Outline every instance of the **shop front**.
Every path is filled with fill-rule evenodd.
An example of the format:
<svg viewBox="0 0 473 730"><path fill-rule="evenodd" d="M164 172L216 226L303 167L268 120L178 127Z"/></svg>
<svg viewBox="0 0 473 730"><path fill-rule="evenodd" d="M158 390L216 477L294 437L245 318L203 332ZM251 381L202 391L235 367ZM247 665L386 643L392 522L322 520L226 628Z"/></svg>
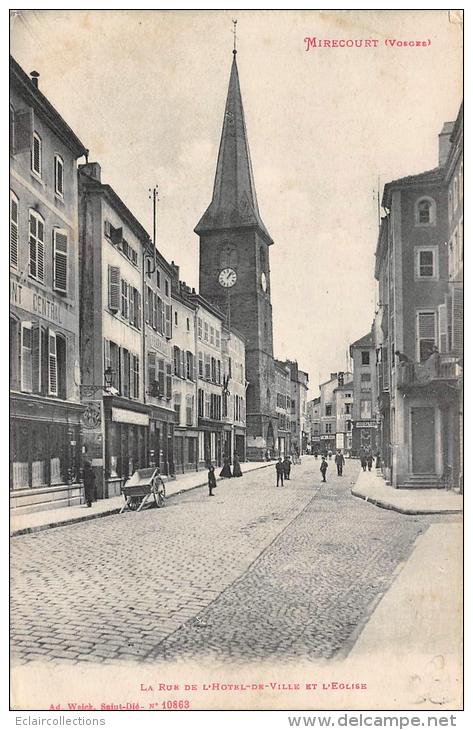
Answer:
<svg viewBox="0 0 473 730"><path fill-rule="evenodd" d="M81 441L81 415L84 409L81 404L64 401L54 401L45 397L17 393L10 396L10 505L18 514L56 508L81 503L80 467Z"/></svg>
<svg viewBox="0 0 473 730"><path fill-rule="evenodd" d="M240 462L246 461L246 430L244 427L234 426L234 447L233 451L238 455Z"/></svg>
<svg viewBox="0 0 473 730"><path fill-rule="evenodd" d="M210 419L206 419L199 417L199 440L198 453L199 467L204 468L210 463L216 466L222 466L223 460L223 423Z"/></svg>
<svg viewBox="0 0 473 730"><path fill-rule="evenodd" d="M155 466L159 467L161 473L168 476L173 475L180 469L176 463L177 453L175 446L175 424L176 416L174 411L160 407L150 405L149 437L148 440L149 448L148 459L149 461L148 466Z"/></svg>
<svg viewBox="0 0 473 730"><path fill-rule="evenodd" d="M198 470L198 443L199 431L191 429L174 427L174 461L176 474Z"/></svg>
<svg viewBox="0 0 473 730"><path fill-rule="evenodd" d="M359 457L363 452L367 453L369 452L374 456L378 451L378 422L374 419L370 420L359 420L354 422L352 433L352 456Z"/></svg>
<svg viewBox="0 0 473 730"><path fill-rule="evenodd" d="M320 453L325 455L330 451L335 452L336 448L336 443L335 434L322 434L320 437Z"/></svg>
<svg viewBox="0 0 473 730"><path fill-rule="evenodd" d="M149 463L149 442L150 408L140 403L135 403L127 399L114 396L104 396L105 454L105 473L101 492L98 484L97 498L108 498L120 494L120 488L136 469L148 467Z"/></svg>

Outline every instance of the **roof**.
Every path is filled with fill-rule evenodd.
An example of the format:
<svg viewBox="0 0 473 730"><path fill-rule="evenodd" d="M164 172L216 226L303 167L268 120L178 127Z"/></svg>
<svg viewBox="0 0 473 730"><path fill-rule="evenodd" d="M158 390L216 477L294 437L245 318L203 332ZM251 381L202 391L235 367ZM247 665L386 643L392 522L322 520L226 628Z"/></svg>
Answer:
<svg viewBox="0 0 473 730"><path fill-rule="evenodd" d="M10 84L15 87L28 104L30 104L34 109L45 121L61 140L73 153L76 159L80 157L88 154L88 150L47 98L32 81L31 79L12 56L10 56Z"/></svg>
<svg viewBox="0 0 473 730"><path fill-rule="evenodd" d="M374 341L373 336L371 330L370 332L359 339L350 345L350 348L361 347L374 347Z"/></svg>
<svg viewBox="0 0 473 730"><path fill-rule="evenodd" d="M390 209L392 192L395 188L403 187L433 184L443 182L444 167L437 167L430 170L420 173L414 175L410 175L387 183L384 187L382 202L382 207Z"/></svg>
<svg viewBox="0 0 473 730"><path fill-rule="evenodd" d="M234 51L225 110L212 199L210 204L194 230L198 234L210 231L245 227L256 228L263 234L269 245L273 242L260 216L256 194L240 88L236 58L236 51Z"/></svg>

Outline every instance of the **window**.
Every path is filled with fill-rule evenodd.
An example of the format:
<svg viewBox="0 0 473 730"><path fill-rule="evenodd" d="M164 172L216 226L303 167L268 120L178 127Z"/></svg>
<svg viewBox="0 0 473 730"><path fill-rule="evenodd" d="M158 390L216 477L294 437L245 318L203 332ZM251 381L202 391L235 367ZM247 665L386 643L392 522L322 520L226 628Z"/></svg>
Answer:
<svg viewBox="0 0 473 730"><path fill-rule="evenodd" d="M361 354L361 364L364 365L369 365L370 363L370 351L362 351Z"/></svg>
<svg viewBox="0 0 473 730"><path fill-rule="evenodd" d="M215 341L216 347L220 348L220 332L217 328L215 331Z"/></svg>
<svg viewBox="0 0 473 730"><path fill-rule="evenodd" d="M30 276L41 282L44 282L44 221L40 215L34 210L30 210L29 217L29 270Z"/></svg>
<svg viewBox="0 0 473 730"><path fill-rule="evenodd" d="M198 356L198 373L199 377L203 377L204 373L204 368L203 353L199 351Z"/></svg>
<svg viewBox="0 0 473 730"><path fill-rule="evenodd" d="M127 282L122 279L121 282L121 313L122 317L128 319L129 313L129 302L128 298L129 286Z"/></svg>
<svg viewBox="0 0 473 730"><path fill-rule="evenodd" d="M370 382L371 380L371 374L369 373L362 373L361 376L361 382Z"/></svg>
<svg viewBox="0 0 473 730"><path fill-rule="evenodd" d="M22 391L27 392L32 392L33 388L32 375L32 322L21 322L21 362L20 385Z"/></svg>
<svg viewBox="0 0 473 730"><path fill-rule="evenodd" d="M172 308L170 304L163 304L163 308L165 306L164 315L165 319L165 329L164 327L165 336L168 340L172 338Z"/></svg>
<svg viewBox="0 0 473 730"><path fill-rule="evenodd" d="M53 286L56 291L63 293L67 293L67 278L68 256L68 244L67 233L66 231L54 228L53 231Z"/></svg>
<svg viewBox="0 0 473 730"><path fill-rule="evenodd" d="M193 425L193 419L194 401L194 397L191 395L187 395L186 398L186 425L191 426Z"/></svg>
<svg viewBox="0 0 473 730"><path fill-rule="evenodd" d="M156 278L157 286L160 290L161 286L161 273L159 269L157 269L156 272Z"/></svg>
<svg viewBox="0 0 473 730"><path fill-rule="evenodd" d="M128 350L122 347L121 352L120 362L121 366L121 378L120 376L121 385L120 389L122 397L130 397L130 354Z"/></svg>
<svg viewBox="0 0 473 730"><path fill-rule="evenodd" d="M423 362L431 355L436 344L436 315L435 311L421 311L417 313L417 357L419 362Z"/></svg>
<svg viewBox="0 0 473 730"><path fill-rule="evenodd" d="M172 367L171 363L167 362L165 368L166 366L166 397L169 401L172 397ZM161 378L161 368L163 371L163 379L164 377L164 360L159 360L159 367L160 369L159 374L159 378Z"/></svg>
<svg viewBox="0 0 473 730"><path fill-rule="evenodd" d="M186 353L186 378L192 381L194 380L194 357L192 352L188 351Z"/></svg>
<svg viewBox="0 0 473 730"><path fill-rule="evenodd" d="M33 141L31 153L31 170L37 175L41 178L42 170L42 143L41 138L35 131L33 134Z"/></svg>
<svg viewBox="0 0 473 730"><path fill-rule="evenodd" d="M423 198L417 201L415 211L416 209L416 225L422 226L426 226L435 225L435 202L430 198Z"/></svg>
<svg viewBox="0 0 473 730"><path fill-rule="evenodd" d="M9 323L9 343L10 365L9 371L10 379L10 388L14 390L19 390L20 356L20 322L14 317L10 316Z"/></svg>
<svg viewBox="0 0 473 730"><path fill-rule="evenodd" d="M332 405L326 405L325 408L325 416L331 416L332 414ZM295 403L293 400L292 405L292 407L295 407Z"/></svg>
<svg viewBox="0 0 473 730"><path fill-rule="evenodd" d="M139 389L140 385L139 380L140 375L139 374L139 356L135 355L131 355L132 367L132 379L131 377L132 383L132 388L131 397L137 399L139 398Z"/></svg>
<svg viewBox="0 0 473 730"><path fill-rule="evenodd" d="M16 268L18 267L18 228L19 224L18 203L18 197L10 190L10 265Z"/></svg>
<svg viewBox="0 0 473 730"><path fill-rule="evenodd" d="M174 376L181 377L181 367L180 348L176 346L174 346L173 350Z"/></svg>
<svg viewBox="0 0 473 730"><path fill-rule="evenodd" d="M108 265L108 303L109 309L113 312L118 312L120 305L120 269L119 267ZM132 299L132 287L130 287L130 299ZM130 313L130 320L131 318L131 311Z"/></svg>
<svg viewBox="0 0 473 730"><path fill-rule="evenodd" d="M331 433L332 431L332 424L330 423L326 423L325 426L325 433ZM292 425L295 426L295 424ZM295 430L294 428L293 430Z"/></svg>
<svg viewBox="0 0 473 730"><path fill-rule="evenodd" d="M203 334L203 325L202 320L199 316L198 321L198 338L202 340Z"/></svg>
<svg viewBox="0 0 473 730"><path fill-rule="evenodd" d="M130 286L131 294L133 301L133 318L131 318L131 312L130 315L130 321L137 329L141 329L141 293L136 289Z"/></svg>
<svg viewBox="0 0 473 730"><path fill-rule="evenodd" d="M190 320L188 316L186 319L186 328L189 333L190 330Z"/></svg>
<svg viewBox="0 0 473 730"><path fill-rule="evenodd" d="M351 408L352 404L348 403L345 403L345 414L350 414L351 412Z"/></svg>
<svg viewBox="0 0 473 730"><path fill-rule="evenodd" d="M61 197L63 197L64 191L64 164L63 160L59 155L55 155L54 160L54 171L55 189L55 193Z"/></svg>
<svg viewBox="0 0 473 730"><path fill-rule="evenodd" d="M209 326L208 322L204 322L204 341L208 341L209 339Z"/></svg>
<svg viewBox="0 0 473 730"><path fill-rule="evenodd" d="M168 298L169 294L169 282L166 278L165 280L165 294Z"/></svg>
<svg viewBox="0 0 473 730"><path fill-rule="evenodd" d="M214 327L211 326L210 329L210 344L214 345L215 343L215 331Z"/></svg>
<svg viewBox="0 0 473 730"><path fill-rule="evenodd" d="M203 418L204 414L204 393L203 389L198 389L198 416Z"/></svg>
<svg viewBox="0 0 473 730"><path fill-rule="evenodd" d="M178 313L179 312L175 311L174 316L174 323L176 327L178 324Z"/></svg>
<svg viewBox="0 0 473 730"><path fill-rule="evenodd" d="M204 355L205 375L205 380L210 380L211 374L211 368L210 357L211 356L206 353Z"/></svg>
<svg viewBox="0 0 473 730"><path fill-rule="evenodd" d="M57 364L57 360L56 337L55 333L49 330L48 343L48 394L52 396L58 396Z"/></svg>
<svg viewBox="0 0 473 730"><path fill-rule="evenodd" d="M360 415L362 420L366 420L371 418L372 416L371 404L371 400L361 400L360 403Z"/></svg>
<svg viewBox="0 0 473 730"><path fill-rule="evenodd" d="M437 247L431 247L427 248L415 247L415 277L417 280L424 279L438 279L437 266Z"/></svg>

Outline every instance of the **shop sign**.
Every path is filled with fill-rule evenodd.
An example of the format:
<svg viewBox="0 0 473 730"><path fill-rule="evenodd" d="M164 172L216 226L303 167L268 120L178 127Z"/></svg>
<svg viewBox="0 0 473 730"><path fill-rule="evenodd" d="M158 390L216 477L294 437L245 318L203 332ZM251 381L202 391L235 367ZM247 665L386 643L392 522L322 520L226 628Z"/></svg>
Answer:
<svg viewBox="0 0 473 730"><path fill-rule="evenodd" d="M147 331L146 334L146 342L147 344L167 358L170 359L171 354L170 347L166 341L159 337L155 334L151 332Z"/></svg>
<svg viewBox="0 0 473 730"><path fill-rule="evenodd" d="M148 414L146 414L128 410L123 408L112 407L112 421L130 424L134 425L147 426L149 425L149 418Z"/></svg>
<svg viewBox="0 0 473 730"><path fill-rule="evenodd" d="M375 420L370 420L372 421L356 421L354 425L355 425L355 428L364 428L375 429L379 426Z"/></svg>
<svg viewBox="0 0 473 730"><path fill-rule="evenodd" d="M25 282L20 283L13 280L10 283L10 303L23 309L30 313L43 318L70 331L74 331L78 325L78 315L76 316L58 302L44 294L40 294L32 289Z"/></svg>
<svg viewBox="0 0 473 730"><path fill-rule="evenodd" d="M328 434L326 435L322 435L320 436L320 440L332 440L334 439L334 435L332 434Z"/></svg>
<svg viewBox="0 0 473 730"><path fill-rule="evenodd" d="M95 429L100 426L101 422L101 409L100 402L88 402L86 407L81 417L81 421L84 429Z"/></svg>

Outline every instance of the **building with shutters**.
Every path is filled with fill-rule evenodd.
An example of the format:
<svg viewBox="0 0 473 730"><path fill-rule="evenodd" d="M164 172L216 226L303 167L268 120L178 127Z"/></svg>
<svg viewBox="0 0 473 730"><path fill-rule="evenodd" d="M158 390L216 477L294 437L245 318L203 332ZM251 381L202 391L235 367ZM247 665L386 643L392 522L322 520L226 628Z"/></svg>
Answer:
<svg viewBox="0 0 473 730"><path fill-rule="evenodd" d="M153 252L148 234L111 187L101 182L101 171L98 162L79 166L80 316L81 396L86 411L83 432L83 440L96 473L97 498L106 498L119 494L121 485L137 468L149 466L151 409L146 403L144 370L145 354L145 319L143 303L145 252Z"/></svg>
<svg viewBox="0 0 473 730"><path fill-rule="evenodd" d="M319 437L320 453L335 452L335 448L343 448L343 446L337 446L337 395L335 391L345 385L350 384L352 375L350 372L340 372L331 372L329 380L320 384L320 397L319 410L320 416ZM340 437L338 441L340 444Z"/></svg>
<svg viewBox="0 0 473 730"><path fill-rule="evenodd" d="M306 428L306 407L308 386L309 378L307 373L300 370L296 361L285 360L290 372L291 402L290 418L291 430L291 453L296 453L301 454L306 452L308 441L308 434Z"/></svg>
<svg viewBox="0 0 473 730"><path fill-rule="evenodd" d="M80 427L83 408L80 402L79 335L79 299L77 193L77 159L88 153L86 148L39 88L38 74L33 71L29 77L11 57L10 62L10 165L11 173L10 196L10 377L11 453L10 492L12 508L22 512L65 506L80 502L81 489L78 483L81 445Z"/></svg>
<svg viewBox="0 0 473 730"><path fill-rule="evenodd" d="M334 406L336 417L336 432L335 445L336 449L341 449L342 453L352 455L353 447L353 423L352 419L354 400L354 386L353 381L343 382L339 380L339 384L333 392L334 398Z"/></svg>
<svg viewBox="0 0 473 730"><path fill-rule="evenodd" d="M359 457L362 452L369 452L375 455L379 450L378 435L378 405L376 351L374 333L370 332L350 345L350 354L353 364L353 382L352 386L353 392L352 417L352 454Z"/></svg>
<svg viewBox="0 0 473 730"><path fill-rule="evenodd" d="M439 164L435 169L388 183L385 187L382 202L386 215L381 221L377 247L375 275L379 283L379 300L375 323L383 468L386 479L395 487L442 487L450 483L458 483L458 434L460 430L460 374L459 351L455 347L462 325L462 314L455 320L453 301L458 302L456 283L450 276L453 271L454 249L458 251L455 235L461 230L460 221L453 213L458 211L461 149L455 150L456 140L460 137L461 119L446 123L439 136ZM455 188L457 195L457 207L454 212Z"/></svg>
<svg viewBox="0 0 473 730"><path fill-rule="evenodd" d="M197 408L197 376L196 367L197 315L198 305L187 296L191 291L184 283L179 281L179 269L173 263L172 294L173 328L172 351L173 372L172 377L173 403L175 414L174 441L174 457L176 474L199 469L199 454L198 450L199 440Z"/></svg>
<svg viewBox="0 0 473 730"><path fill-rule="evenodd" d="M174 429L176 418L173 400L173 351L171 339L177 328L173 328L173 319L171 289L173 269L156 248L147 246L144 250L143 311L144 312L143 343L143 355L144 401L149 408L149 427L148 450L149 466L158 466L163 474L172 475L176 472L177 466L174 460Z"/></svg>
<svg viewBox="0 0 473 730"><path fill-rule="evenodd" d="M226 323L222 327L222 418L224 423L223 428L223 458L233 459L235 453L240 461L246 461L246 390L247 384L245 367L246 339L233 328L229 329Z"/></svg>
<svg viewBox="0 0 473 730"><path fill-rule="evenodd" d="M307 418L310 437L311 453L314 454L318 454L320 450L320 396L307 402Z"/></svg>
<svg viewBox="0 0 473 730"><path fill-rule="evenodd" d="M278 414L278 426L276 446L276 452L272 456L277 457L291 454L291 424L292 402L291 368L287 362L275 360L275 378L276 400L276 410Z"/></svg>

